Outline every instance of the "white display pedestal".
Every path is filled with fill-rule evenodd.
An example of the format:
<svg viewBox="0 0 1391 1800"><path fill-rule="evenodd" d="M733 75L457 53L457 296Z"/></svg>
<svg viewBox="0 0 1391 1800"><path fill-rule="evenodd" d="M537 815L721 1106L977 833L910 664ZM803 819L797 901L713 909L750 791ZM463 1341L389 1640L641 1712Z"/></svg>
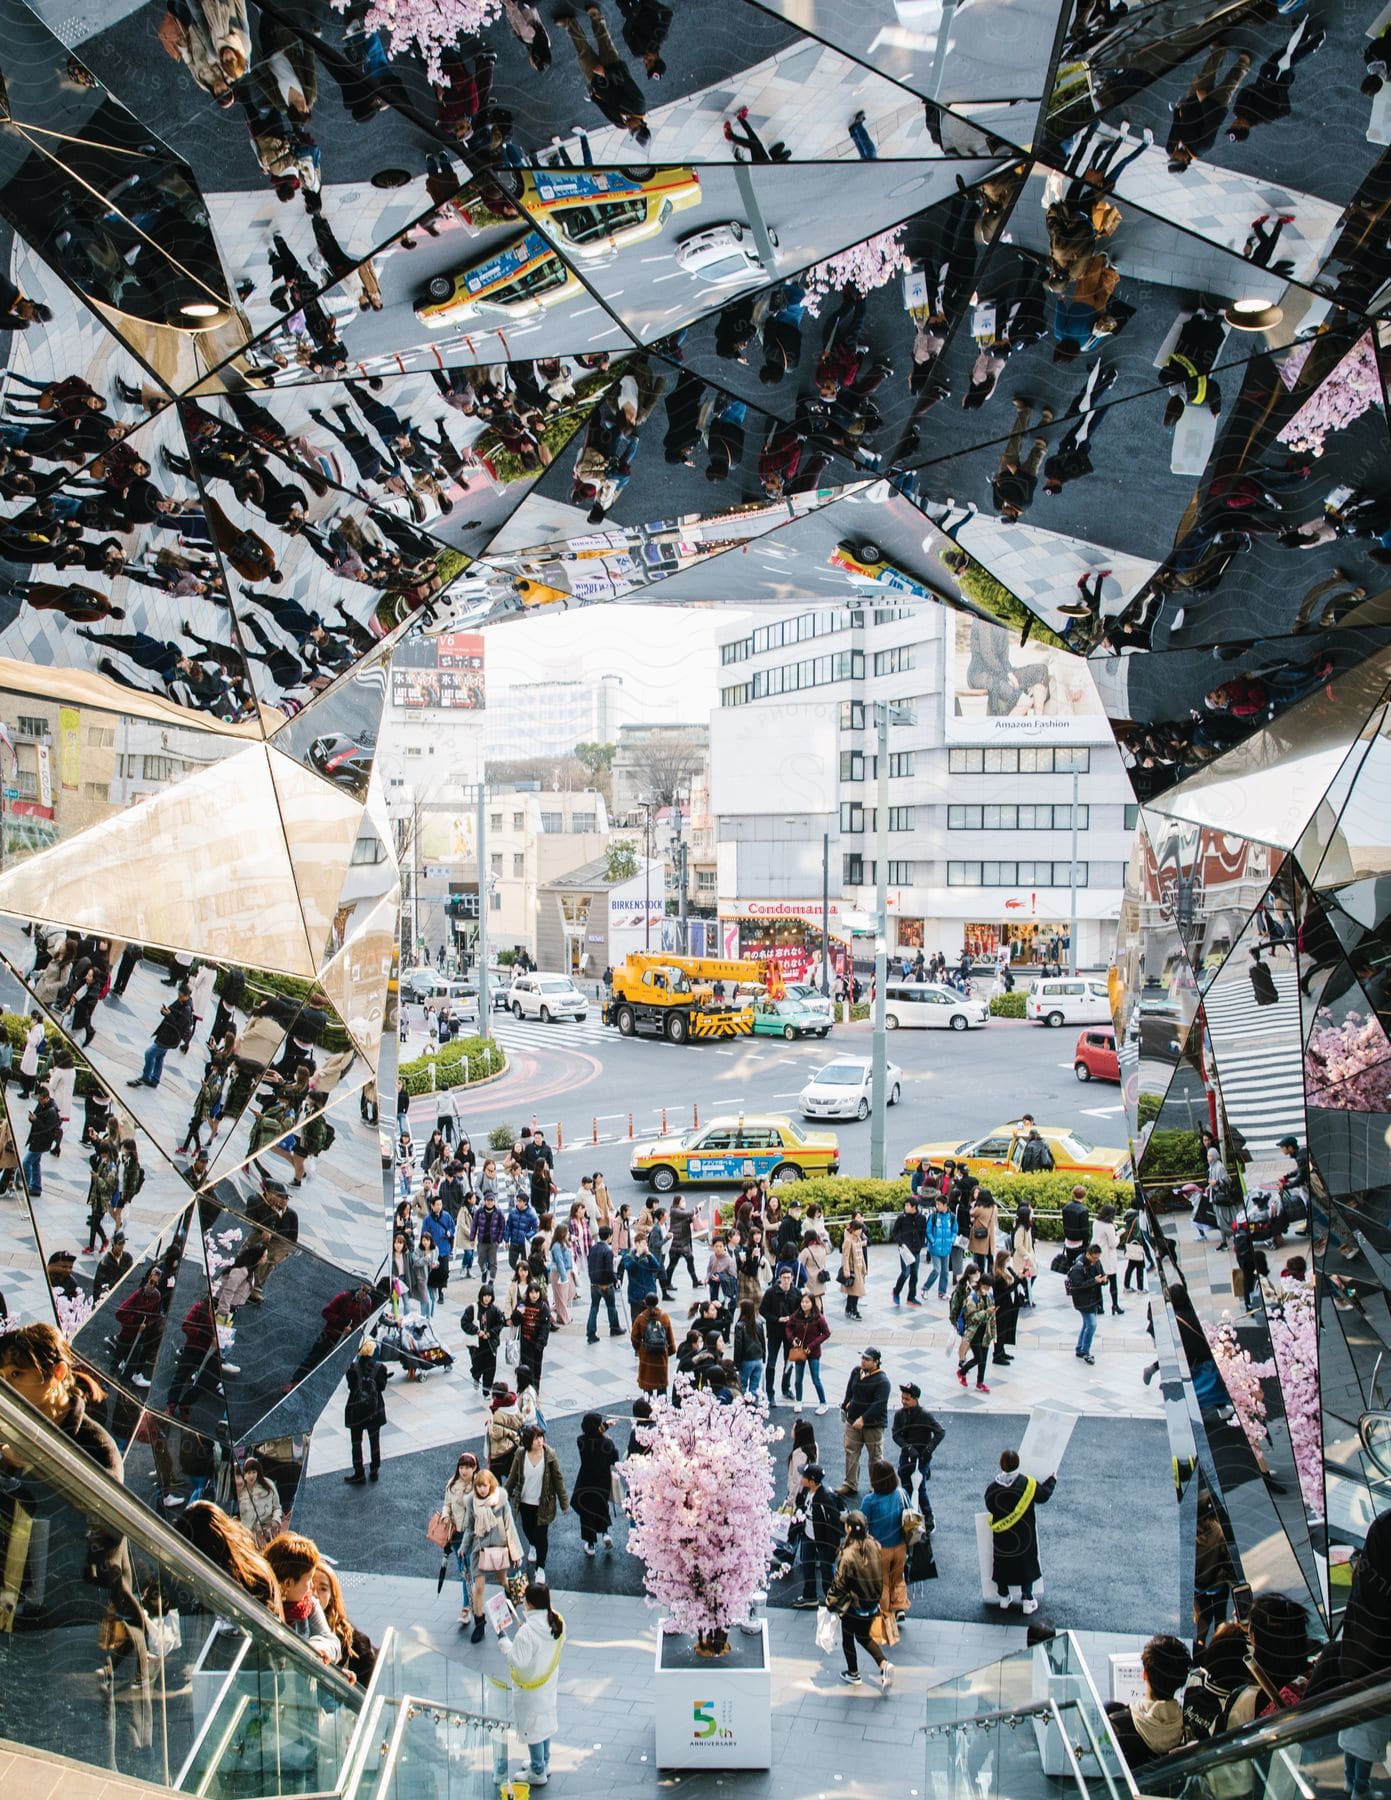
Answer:
<svg viewBox="0 0 1391 1800"><path fill-rule="evenodd" d="M757 1634L731 1630L731 1656L713 1660L694 1657L692 1639L658 1631L654 1675L656 1762L658 1769L770 1769L772 1765L771 1724L771 1670L766 1621L762 1621Z"/></svg>

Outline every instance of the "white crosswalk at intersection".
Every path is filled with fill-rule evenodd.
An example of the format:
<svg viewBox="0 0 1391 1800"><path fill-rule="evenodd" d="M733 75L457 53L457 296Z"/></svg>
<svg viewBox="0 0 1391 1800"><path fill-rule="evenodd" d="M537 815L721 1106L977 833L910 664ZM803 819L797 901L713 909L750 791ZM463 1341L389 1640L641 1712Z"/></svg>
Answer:
<svg viewBox="0 0 1391 1800"><path fill-rule="evenodd" d="M1305 1140L1305 1118L1301 1026L1296 970L1292 964L1270 965L1279 997L1279 1005L1260 1007L1255 1002L1246 969L1230 961L1205 994L1205 1012L1227 1118L1244 1135L1254 1161L1278 1160L1278 1141L1287 1134Z"/></svg>

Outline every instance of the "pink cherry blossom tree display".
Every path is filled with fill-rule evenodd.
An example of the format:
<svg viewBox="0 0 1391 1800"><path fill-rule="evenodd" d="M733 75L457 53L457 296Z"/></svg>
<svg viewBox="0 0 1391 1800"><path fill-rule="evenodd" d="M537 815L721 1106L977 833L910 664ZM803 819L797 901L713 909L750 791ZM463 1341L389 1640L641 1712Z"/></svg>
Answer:
<svg viewBox="0 0 1391 1800"><path fill-rule="evenodd" d="M811 268L803 279L806 310L815 317L825 299L846 287L854 287L862 296L889 283L896 275L907 272L911 265L902 243L904 227L900 225L854 245Z"/></svg>
<svg viewBox="0 0 1391 1800"><path fill-rule="evenodd" d="M1372 1112L1391 1112L1391 1042L1374 1012L1349 1008L1339 1020L1328 1008L1319 1007L1304 1053L1306 1091L1309 1104L1332 1109Z"/></svg>
<svg viewBox="0 0 1391 1800"><path fill-rule="evenodd" d="M1372 336L1368 333L1347 353L1279 434L1279 441L1298 451L1321 455L1327 435L1350 425L1371 407L1383 405L1383 395ZM1292 390L1313 346L1308 344L1297 347L1279 368L1285 386Z"/></svg>
<svg viewBox="0 0 1391 1800"><path fill-rule="evenodd" d="M769 1426L764 1407L740 1402L723 1406L713 1392L695 1389L684 1376L678 1379L679 1407L664 1395L654 1399L652 1420L646 1431L649 1453L630 1458L622 1465L633 1522L627 1548L644 1564L644 1580L651 1603L663 1609L676 1630L694 1637L699 1654L716 1657L726 1652L730 1627L748 1617L753 1594L764 1584L774 1545L772 1510L775 1471L769 1446L780 1434Z"/></svg>
<svg viewBox="0 0 1391 1800"><path fill-rule="evenodd" d="M1268 1318L1271 1343L1303 1501L1311 1517L1322 1520L1325 1515L1324 1456L1321 1425L1316 1305L1312 1288L1284 1289L1281 1306L1270 1310Z"/></svg>
<svg viewBox="0 0 1391 1800"><path fill-rule="evenodd" d="M388 54L396 58L415 51L421 58L431 81L440 81L442 52L455 46L463 38L474 36L501 14L501 0L373 0L363 18L366 32L384 31L388 39ZM336 11L346 12L353 0L332 0Z"/></svg>

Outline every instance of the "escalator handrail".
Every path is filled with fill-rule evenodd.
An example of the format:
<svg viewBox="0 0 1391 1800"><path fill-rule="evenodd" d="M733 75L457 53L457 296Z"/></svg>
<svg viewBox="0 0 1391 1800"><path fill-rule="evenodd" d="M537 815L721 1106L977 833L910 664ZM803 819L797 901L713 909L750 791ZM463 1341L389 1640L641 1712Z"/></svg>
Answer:
<svg viewBox="0 0 1391 1800"><path fill-rule="evenodd" d="M114 1480L55 1427L16 1396L8 1384L0 1380L0 1441L6 1442L77 1511L124 1538L190 1590L212 1615L234 1623L355 1712L361 1709L363 1693L204 1556Z"/></svg>
<svg viewBox="0 0 1391 1800"><path fill-rule="evenodd" d="M1391 1719L1391 1676L1374 1684L1348 1684L1315 1701L1292 1707L1216 1736L1201 1745L1184 1746L1169 1755L1145 1765L1144 1774L1149 1781L1162 1777L1166 1786L1202 1774L1220 1764L1229 1764L1247 1756L1270 1753L1302 1741L1376 1719Z"/></svg>

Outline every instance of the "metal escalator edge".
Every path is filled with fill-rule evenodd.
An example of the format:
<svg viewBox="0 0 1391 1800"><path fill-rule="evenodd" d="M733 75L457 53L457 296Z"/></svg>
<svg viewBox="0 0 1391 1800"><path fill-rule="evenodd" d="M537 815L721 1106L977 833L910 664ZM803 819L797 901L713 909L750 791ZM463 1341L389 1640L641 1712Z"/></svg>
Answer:
<svg viewBox="0 0 1391 1800"><path fill-rule="evenodd" d="M363 1692L323 1660L281 1622L78 1449L69 1440L0 1382L0 1436L74 1507L128 1541L196 1594L212 1614L232 1623L271 1648L293 1668L356 1713L362 1708Z"/></svg>
<svg viewBox="0 0 1391 1800"><path fill-rule="evenodd" d="M1349 1726L1391 1717L1391 1678L1335 1691L1324 1699L1295 1707L1218 1736L1201 1746L1178 1751L1145 1767L1143 1774L1152 1781L1162 1776L1164 1791L1175 1793L1188 1779L1201 1776L1217 1767L1257 1755L1274 1755L1288 1747L1318 1737L1325 1737Z"/></svg>

